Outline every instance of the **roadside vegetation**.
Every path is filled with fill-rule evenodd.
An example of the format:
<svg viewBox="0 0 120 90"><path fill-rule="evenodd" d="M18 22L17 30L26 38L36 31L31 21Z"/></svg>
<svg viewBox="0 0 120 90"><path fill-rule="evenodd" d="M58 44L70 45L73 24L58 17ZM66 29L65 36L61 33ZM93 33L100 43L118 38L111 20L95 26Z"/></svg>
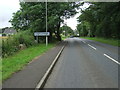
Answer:
<svg viewBox="0 0 120 90"><path fill-rule="evenodd" d="M36 45L34 38L34 36L32 35L33 34L28 31L22 31L13 36L9 36L8 38L2 39L2 57L5 58L3 57L7 57L11 55L12 55L18 51L22 49L24 49L34 45Z"/></svg>
<svg viewBox="0 0 120 90"><path fill-rule="evenodd" d="M36 40L36 37L34 37L34 32L45 32L46 30L46 14L45 3L43 2L38 3L36 2L30 2L32 3L26 2L21 2L20 5L20 10L13 14L13 16L10 21L13 27L17 32L18 33L12 36L8 36L7 38L2 38L2 68L2 79L3 81L10 77L12 74L22 69L28 63L37 56L38 56L45 52L49 49L55 46L55 43L62 40L61 38L61 34L63 33L60 27L61 23L62 23L65 21L62 19L67 18L65 19L69 18L77 13L76 9L80 6L78 5L80 4L71 2L67 3L63 3L49 2L48 5L48 27L48 32L50 32L50 36L48 37L49 41L49 43L54 43L52 44L48 44L47 48L46 45L42 43L44 42L45 44L45 38L43 37L39 37L38 43ZM72 33L71 29L68 26L69 30L69 32L66 31L65 35L69 33Z"/></svg>
<svg viewBox="0 0 120 90"><path fill-rule="evenodd" d="M74 35L74 31L70 28L72 27L70 27L65 24L65 26L64 24L61 28L60 26L61 37L63 41L64 40L69 37Z"/></svg>
<svg viewBox="0 0 120 90"><path fill-rule="evenodd" d="M45 32L46 30L46 7L45 9L46 4L43 2L38 3L36 2L21 2L20 5L21 6L20 10L15 13L14 13L13 17L10 21L15 29L18 30L30 30L32 33L37 32ZM67 19L73 16L77 13L77 10L81 4L82 3L68 2L69 3L63 2L48 2L47 15L47 24L48 32L50 32L50 36L49 41L54 41L55 38L57 41L61 41L61 30L60 28L61 24L64 24L64 19Z"/></svg>
<svg viewBox="0 0 120 90"><path fill-rule="evenodd" d="M120 32L119 34L120 27L119 22L120 24L120 2L96 2L92 3L89 3L90 6L86 9L83 10L81 9L82 14L78 17L78 22L81 23L77 25L77 29L79 33L80 37L86 37L86 39L94 40L109 44L117 46L119 46L118 44L120 40Z"/></svg>
<svg viewBox="0 0 120 90"><path fill-rule="evenodd" d="M45 45L46 44L41 44L39 45L33 46L26 49L22 50L18 52L13 55L6 58L3 58L2 61L2 72L3 70L2 75L2 79L3 81L10 77L12 74L22 69L24 69L22 68L26 65L32 60L36 57L44 53L50 49L51 48L55 46L55 44L48 44L47 48Z"/></svg>
<svg viewBox="0 0 120 90"><path fill-rule="evenodd" d="M68 37L62 36L62 38L61 36L62 40L64 40Z"/></svg>
<svg viewBox="0 0 120 90"><path fill-rule="evenodd" d="M115 46L119 46L120 48L120 43L119 45L120 40L116 39L109 39L103 38L91 37L79 37L82 38L92 40L97 41L102 43L109 44Z"/></svg>

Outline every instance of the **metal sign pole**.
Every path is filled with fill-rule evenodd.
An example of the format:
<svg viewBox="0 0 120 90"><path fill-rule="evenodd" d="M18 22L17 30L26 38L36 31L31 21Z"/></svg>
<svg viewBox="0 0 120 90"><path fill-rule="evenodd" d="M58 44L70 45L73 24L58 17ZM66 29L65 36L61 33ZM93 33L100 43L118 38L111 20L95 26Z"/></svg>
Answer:
<svg viewBox="0 0 120 90"><path fill-rule="evenodd" d="M37 43L39 43L39 40L37 35Z"/></svg>
<svg viewBox="0 0 120 90"><path fill-rule="evenodd" d="M46 1L46 33L47 31L47 0ZM46 34L46 47L48 44L48 38Z"/></svg>

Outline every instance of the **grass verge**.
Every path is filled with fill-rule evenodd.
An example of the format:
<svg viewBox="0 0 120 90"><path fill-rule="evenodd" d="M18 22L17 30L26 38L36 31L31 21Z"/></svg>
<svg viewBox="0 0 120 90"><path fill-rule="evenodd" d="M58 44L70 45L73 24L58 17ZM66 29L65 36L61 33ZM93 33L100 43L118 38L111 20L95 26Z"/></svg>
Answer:
<svg viewBox="0 0 120 90"><path fill-rule="evenodd" d="M68 37L62 37L62 40L64 40Z"/></svg>
<svg viewBox="0 0 120 90"><path fill-rule="evenodd" d="M2 72L3 70L2 75L2 81L4 81L8 78L14 73L20 70L22 70L22 68L26 65L33 59L37 56L38 56L44 53L50 49L51 48L55 46L55 44L49 44L46 48L45 44L42 44L35 46L25 49L21 51L20 51L12 56L6 57L8 58L3 58L2 61Z"/></svg>
<svg viewBox="0 0 120 90"><path fill-rule="evenodd" d="M92 40L100 42L107 44L109 44L115 46L119 46L120 48L120 43L119 45L120 40L114 39L109 39L103 38L91 37L79 37L82 38Z"/></svg>

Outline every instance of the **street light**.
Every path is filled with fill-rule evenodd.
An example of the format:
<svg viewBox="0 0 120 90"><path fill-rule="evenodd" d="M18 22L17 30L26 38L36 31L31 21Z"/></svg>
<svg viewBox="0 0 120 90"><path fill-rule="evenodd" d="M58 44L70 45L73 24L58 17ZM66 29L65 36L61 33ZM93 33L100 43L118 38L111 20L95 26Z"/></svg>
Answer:
<svg viewBox="0 0 120 90"><path fill-rule="evenodd" d="M47 34L47 0L46 1L46 32ZM48 45L48 38L46 34L46 46Z"/></svg>

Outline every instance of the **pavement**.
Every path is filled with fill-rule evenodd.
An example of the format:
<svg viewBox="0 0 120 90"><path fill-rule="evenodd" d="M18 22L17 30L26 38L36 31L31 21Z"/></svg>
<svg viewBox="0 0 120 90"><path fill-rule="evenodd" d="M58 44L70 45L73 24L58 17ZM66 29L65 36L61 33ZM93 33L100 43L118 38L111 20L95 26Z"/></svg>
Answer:
<svg viewBox="0 0 120 90"><path fill-rule="evenodd" d="M48 88L103 88L105 90L118 90L118 86L120 86L118 82L118 79L120 79L118 73L120 62L119 64L118 53L118 47L113 46L111 45L105 44L98 42L90 40L83 39L77 38L70 38L66 40L68 41L68 42L61 55L53 70L46 83L44 87L44 89ZM105 89L108 88L110 89ZM94 89L90 89L92 90Z"/></svg>
<svg viewBox="0 0 120 90"><path fill-rule="evenodd" d="M61 42L55 47L51 49L42 55L37 57L31 62L26 66L25 65L24 69L12 75L12 77L5 81L2 86L3 89L1 90L5 90L7 89L9 90L11 88L15 90L18 88L22 88L25 90L26 90L25 88L32 88L29 90L33 89L31 90L35 90L34 89L37 85L47 70L50 66L54 59L57 55L60 50L65 43L65 41Z"/></svg>

